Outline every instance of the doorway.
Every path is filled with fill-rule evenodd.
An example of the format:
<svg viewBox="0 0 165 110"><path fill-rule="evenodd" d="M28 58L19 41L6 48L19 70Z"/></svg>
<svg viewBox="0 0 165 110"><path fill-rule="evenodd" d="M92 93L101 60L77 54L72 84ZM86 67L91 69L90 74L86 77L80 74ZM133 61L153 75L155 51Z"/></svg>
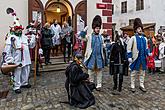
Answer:
<svg viewBox="0 0 165 110"><path fill-rule="evenodd" d="M76 17L75 24L75 31L77 32L82 30L82 28L84 28L87 24L87 1L85 0L83 1L80 2L80 4L79 2L75 8L75 19Z"/></svg>
<svg viewBox="0 0 165 110"><path fill-rule="evenodd" d="M45 8L45 12L44 10L45 16L45 21L50 23L51 24L52 24L54 19L56 19L58 22L59 25L60 23L61 27L64 22L65 21L69 22L67 21L71 18L72 18L73 13L73 9L71 3L67 0L50 0L46 3Z"/></svg>

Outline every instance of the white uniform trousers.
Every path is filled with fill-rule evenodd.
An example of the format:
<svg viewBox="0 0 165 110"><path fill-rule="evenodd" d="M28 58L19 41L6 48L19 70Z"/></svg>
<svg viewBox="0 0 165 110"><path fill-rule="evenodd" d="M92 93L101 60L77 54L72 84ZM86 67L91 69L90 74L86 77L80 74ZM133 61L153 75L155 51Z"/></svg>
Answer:
<svg viewBox="0 0 165 110"><path fill-rule="evenodd" d="M30 65L27 65L23 67L19 67L15 69L14 74L14 86L13 90L21 89L20 88L21 86L26 85L28 84L28 80L30 71Z"/></svg>
<svg viewBox="0 0 165 110"><path fill-rule="evenodd" d="M22 68L21 79L21 86L27 85L28 83L29 76L30 72L30 65L26 65L26 66Z"/></svg>
<svg viewBox="0 0 165 110"><path fill-rule="evenodd" d="M94 75L96 74L96 79L97 83L96 88L102 87L102 70L96 70L98 71L88 69L89 78L91 82L94 82L94 78L95 76Z"/></svg>
<svg viewBox="0 0 165 110"><path fill-rule="evenodd" d="M139 77L140 87L144 88L144 84L145 74L145 70L143 70L137 71L135 70L131 72L131 88L135 88L135 84L136 76L139 72Z"/></svg>
<svg viewBox="0 0 165 110"><path fill-rule="evenodd" d="M13 90L15 90L20 89L21 85L21 79L22 67L19 67L15 69L14 74L14 85Z"/></svg>

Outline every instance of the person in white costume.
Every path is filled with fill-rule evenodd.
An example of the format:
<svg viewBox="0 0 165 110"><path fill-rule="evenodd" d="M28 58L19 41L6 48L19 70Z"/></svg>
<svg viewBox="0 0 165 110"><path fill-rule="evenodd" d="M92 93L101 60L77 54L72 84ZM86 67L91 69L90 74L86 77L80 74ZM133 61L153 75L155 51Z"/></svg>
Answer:
<svg viewBox="0 0 165 110"><path fill-rule="evenodd" d="M13 73L14 73L14 85L13 89L15 92L16 93L21 93L21 87L26 88L30 88L31 86L28 82L29 75L30 71L30 66L31 62L29 50L29 44L33 44L32 42L28 43L28 39L27 36L23 35L22 32L23 28L22 25L19 24L18 17L17 19L15 14L14 17L14 34L9 36L6 41L5 49L4 50L6 53L5 59L13 59L8 61L11 61L9 62L5 61L8 63L22 64L22 67L19 67L15 69Z"/></svg>
<svg viewBox="0 0 165 110"><path fill-rule="evenodd" d="M61 34L61 27L57 22L57 20L54 20L54 23L50 26L52 27L50 27L54 36L52 37L53 47L53 57L54 55L54 47L56 50L56 57L58 54L58 48L61 43L60 32Z"/></svg>
<svg viewBox="0 0 165 110"><path fill-rule="evenodd" d="M162 40L159 46L159 58L161 61L161 67L160 71L163 72L165 72L165 42L163 38L162 39Z"/></svg>

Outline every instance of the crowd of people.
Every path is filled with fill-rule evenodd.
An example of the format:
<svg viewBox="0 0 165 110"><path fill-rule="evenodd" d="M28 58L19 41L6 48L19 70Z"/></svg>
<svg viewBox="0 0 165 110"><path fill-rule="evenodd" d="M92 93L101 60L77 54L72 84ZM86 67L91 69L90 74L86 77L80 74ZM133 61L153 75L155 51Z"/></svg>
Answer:
<svg viewBox="0 0 165 110"><path fill-rule="evenodd" d="M55 20L54 19L53 24L46 23L42 29L41 30L41 34L42 38L41 41L43 51L45 58L45 64L47 65L52 62L50 62L50 58L51 52L52 54L52 56L58 56L59 52L59 46L60 48L60 49L63 54L64 58L64 62L69 62L71 59L72 45L73 37L73 33L72 26L70 25L65 21L63 24L62 29L61 27L58 23L58 22L59 21ZM65 59L67 58L67 60ZM52 52L51 51L52 49ZM67 57L66 56L67 54Z"/></svg>
<svg viewBox="0 0 165 110"><path fill-rule="evenodd" d="M165 34L160 33L156 36L145 36L143 32L143 26L140 18L136 18L134 22L134 36L130 37L125 32L123 35L119 35L117 31L115 33L115 39L113 42L105 30L101 35L100 32L102 24L102 20L100 16L96 15L93 20L92 25L93 32L89 35L86 35L87 28L79 32L75 35L75 42L73 46L73 31L71 25L66 22L65 21L62 27L57 23L57 20L54 20L52 24L46 23L41 29L37 27L41 26L36 22L30 23L27 27L27 33L23 35L23 27L19 23L19 21L14 12L10 13L14 18L14 24L15 25L11 26L10 32L6 37L6 41L3 54L5 55L2 64L5 65L14 64L19 65L21 64L23 66L18 67L13 71L14 77L13 90L17 93L21 93L21 88L30 88L29 79L30 69L31 65L31 61L36 61L36 71L38 71L39 66L44 62L46 65L51 64L50 59L51 49L53 56L58 54L59 46L64 56L64 62L69 62L71 59L72 47L74 51L73 57L73 61L66 69L66 81L65 85L68 95L69 104L76 107L82 108L86 108L94 104L95 104L95 98L92 92L95 88L98 91L102 91L103 70L105 66L109 66L109 72L113 77L113 90L116 92L122 92L123 76L128 75L129 69L130 71L131 86L130 84L132 93L136 92L135 84L137 73L139 76L139 82L140 84L139 89L144 92L147 91L144 84L145 80L145 74L147 69L148 72L153 74L160 69L161 72L165 72ZM86 69L87 73L83 72L82 66ZM45 61L43 61L42 57L44 55Z"/></svg>
<svg viewBox="0 0 165 110"><path fill-rule="evenodd" d="M34 66L35 70L37 76L39 76L39 67L41 67L44 62L46 65L51 64L50 58L51 52L53 57L55 54L56 56L59 54L58 51L60 46L64 56L64 62L66 62L66 58L68 58L67 61L68 63L71 59L72 43L72 28L70 23L70 25L65 21L63 24L62 29L61 27L57 22L57 20L54 20L52 24L50 26L50 23L44 23L46 24L42 27L41 23L37 20L30 23L26 28L26 32L24 35L23 31L24 29L23 27L20 23L18 18L14 10L8 7L7 12L7 13L11 15L14 19L14 23L10 27L10 32L6 35L5 40L5 44L3 52L2 57L1 67L5 67L5 69L9 69L10 71L11 66L15 66L14 71L12 70L9 72L12 74L10 74L3 72L3 74L5 74L10 75L10 76L13 80L13 89L17 94L21 93L21 88L31 88L31 86L29 82L29 77L30 71L32 68L32 62L34 62ZM56 53L54 51L55 49Z"/></svg>
<svg viewBox="0 0 165 110"><path fill-rule="evenodd" d="M160 33L156 36L145 36L142 23L140 18L136 18L134 22L134 36L130 36L126 33L120 36L116 30L115 35L115 39L116 40L112 41L110 36L104 30L102 35L100 31L102 23L101 17L97 15L93 20L92 26L93 32L90 36L84 36L84 31L80 32L78 36L81 36L84 42L84 38L86 42L86 47L85 54L75 54L75 59L66 70L66 78L67 76L66 84L66 88L68 95L69 104L76 107L83 108L87 108L95 103L95 99L91 93L95 89L98 91L102 91L102 80L103 73L102 71L105 66L109 66L109 71L110 75L113 75L113 93L119 94L122 90L123 78L124 75L128 76L129 71L130 73L130 89L132 93L136 92L135 83L137 74L139 77L139 89L143 92L147 92L145 85L145 76L146 72L150 73L155 74L155 71L159 71L164 72L164 60L165 54L164 47L165 49L164 37ZM85 74L80 67L81 64L87 71ZM73 65L79 66L77 67Z"/></svg>

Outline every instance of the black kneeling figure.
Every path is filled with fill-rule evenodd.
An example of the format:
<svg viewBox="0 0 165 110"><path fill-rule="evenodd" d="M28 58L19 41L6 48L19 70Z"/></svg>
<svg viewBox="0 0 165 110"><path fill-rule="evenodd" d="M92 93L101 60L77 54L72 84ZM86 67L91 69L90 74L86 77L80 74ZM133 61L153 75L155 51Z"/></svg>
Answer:
<svg viewBox="0 0 165 110"><path fill-rule="evenodd" d="M87 81L89 76L88 74L84 73L80 65L80 64L79 60L78 60L74 60L67 68L65 74L66 74L66 78L67 78L65 83L65 87L67 91L68 95L69 104L72 106L79 107L77 108L81 108L83 109L95 104L95 98L93 94L92 95L92 91L95 87L96 86L92 86L90 85L92 84ZM80 57L78 57L78 59L82 58Z"/></svg>

